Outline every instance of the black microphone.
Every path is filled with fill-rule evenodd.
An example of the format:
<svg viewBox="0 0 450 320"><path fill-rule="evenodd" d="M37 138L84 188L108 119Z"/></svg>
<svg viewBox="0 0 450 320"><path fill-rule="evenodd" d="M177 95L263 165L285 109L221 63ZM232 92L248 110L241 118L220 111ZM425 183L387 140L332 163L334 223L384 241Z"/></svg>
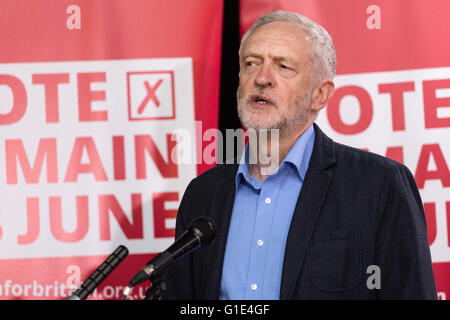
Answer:
<svg viewBox="0 0 450 320"><path fill-rule="evenodd" d="M216 224L214 220L208 217L200 217L193 220L185 232L167 249L163 252L159 254L147 263L145 267L138 272L130 281L128 286L124 290L124 299L131 292L131 288L138 284L143 282L151 277L157 277L163 274L171 263L178 260L194 251L203 245L208 245L214 240L216 233Z"/></svg>
<svg viewBox="0 0 450 320"><path fill-rule="evenodd" d="M128 254L128 249L124 246L120 244L114 251L89 277L86 281L81 284L80 288L75 291L68 300L83 300L87 298L92 292L119 264Z"/></svg>

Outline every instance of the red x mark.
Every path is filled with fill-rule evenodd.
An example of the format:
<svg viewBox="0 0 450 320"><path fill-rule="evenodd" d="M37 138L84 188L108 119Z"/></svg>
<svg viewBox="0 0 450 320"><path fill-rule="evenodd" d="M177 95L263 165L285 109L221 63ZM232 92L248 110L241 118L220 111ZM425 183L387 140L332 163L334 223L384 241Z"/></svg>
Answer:
<svg viewBox="0 0 450 320"><path fill-rule="evenodd" d="M151 87L147 80L146 82L145 80L144 84L147 90L147 95L140 105L138 109L138 113L141 114L144 110L150 100L154 100L155 105L159 108L160 103L155 93L158 88L161 84L163 80L164 79L159 79L153 87Z"/></svg>

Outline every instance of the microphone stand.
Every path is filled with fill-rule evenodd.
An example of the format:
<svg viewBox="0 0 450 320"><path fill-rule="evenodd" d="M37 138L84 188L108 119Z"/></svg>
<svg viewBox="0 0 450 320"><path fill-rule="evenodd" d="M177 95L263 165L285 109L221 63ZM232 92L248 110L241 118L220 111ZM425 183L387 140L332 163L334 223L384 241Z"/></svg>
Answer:
<svg viewBox="0 0 450 320"><path fill-rule="evenodd" d="M145 294L146 294L144 300L160 300L161 296L164 292L166 289L166 283L164 280L165 276L161 275L156 277L151 277L151 286L147 288Z"/></svg>

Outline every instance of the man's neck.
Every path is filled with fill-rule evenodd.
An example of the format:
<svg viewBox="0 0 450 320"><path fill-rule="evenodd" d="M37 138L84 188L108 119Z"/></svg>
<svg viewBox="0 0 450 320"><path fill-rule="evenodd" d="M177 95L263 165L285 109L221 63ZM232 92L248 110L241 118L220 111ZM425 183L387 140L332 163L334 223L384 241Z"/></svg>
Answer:
<svg viewBox="0 0 450 320"><path fill-rule="evenodd" d="M276 170L292 148L298 139L306 130L310 124L309 124L294 134L283 134L282 131L279 135L279 139L274 139L273 140L269 130L268 136L265 143L261 144L261 140L258 133L257 139L255 139L253 143L257 142L258 148L249 148L250 158L255 160L256 163L250 162L248 165L249 174L255 178L262 182L275 170ZM252 141L251 138L249 144Z"/></svg>

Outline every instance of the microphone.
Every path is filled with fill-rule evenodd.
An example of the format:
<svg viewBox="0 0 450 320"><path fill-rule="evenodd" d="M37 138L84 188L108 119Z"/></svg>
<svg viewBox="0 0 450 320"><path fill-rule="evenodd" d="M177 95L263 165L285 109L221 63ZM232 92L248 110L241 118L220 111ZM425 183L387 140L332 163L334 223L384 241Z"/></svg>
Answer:
<svg viewBox="0 0 450 320"><path fill-rule="evenodd" d="M159 254L147 263L146 266L136 273L124 290L124 301L131 291L132 287L143 282L151 277L157 277L163 274L171 263L178 260L194 251L203 245L209 245L214 240L216 233L216 224L214 220L208 217L200 217L193 220L185 232L167 249L163 252Z"/></svg>
<svg viewBox="0 0 450 320"><path fill-rule="evenodd" d="M92 273L86 281L81 284L80 288L75 291L68 300L82 300L86 299L99 284L111 273L128 254L128 250L125 246L121 245L115 249L113 253L109 255L107 259Z"/></svg>

